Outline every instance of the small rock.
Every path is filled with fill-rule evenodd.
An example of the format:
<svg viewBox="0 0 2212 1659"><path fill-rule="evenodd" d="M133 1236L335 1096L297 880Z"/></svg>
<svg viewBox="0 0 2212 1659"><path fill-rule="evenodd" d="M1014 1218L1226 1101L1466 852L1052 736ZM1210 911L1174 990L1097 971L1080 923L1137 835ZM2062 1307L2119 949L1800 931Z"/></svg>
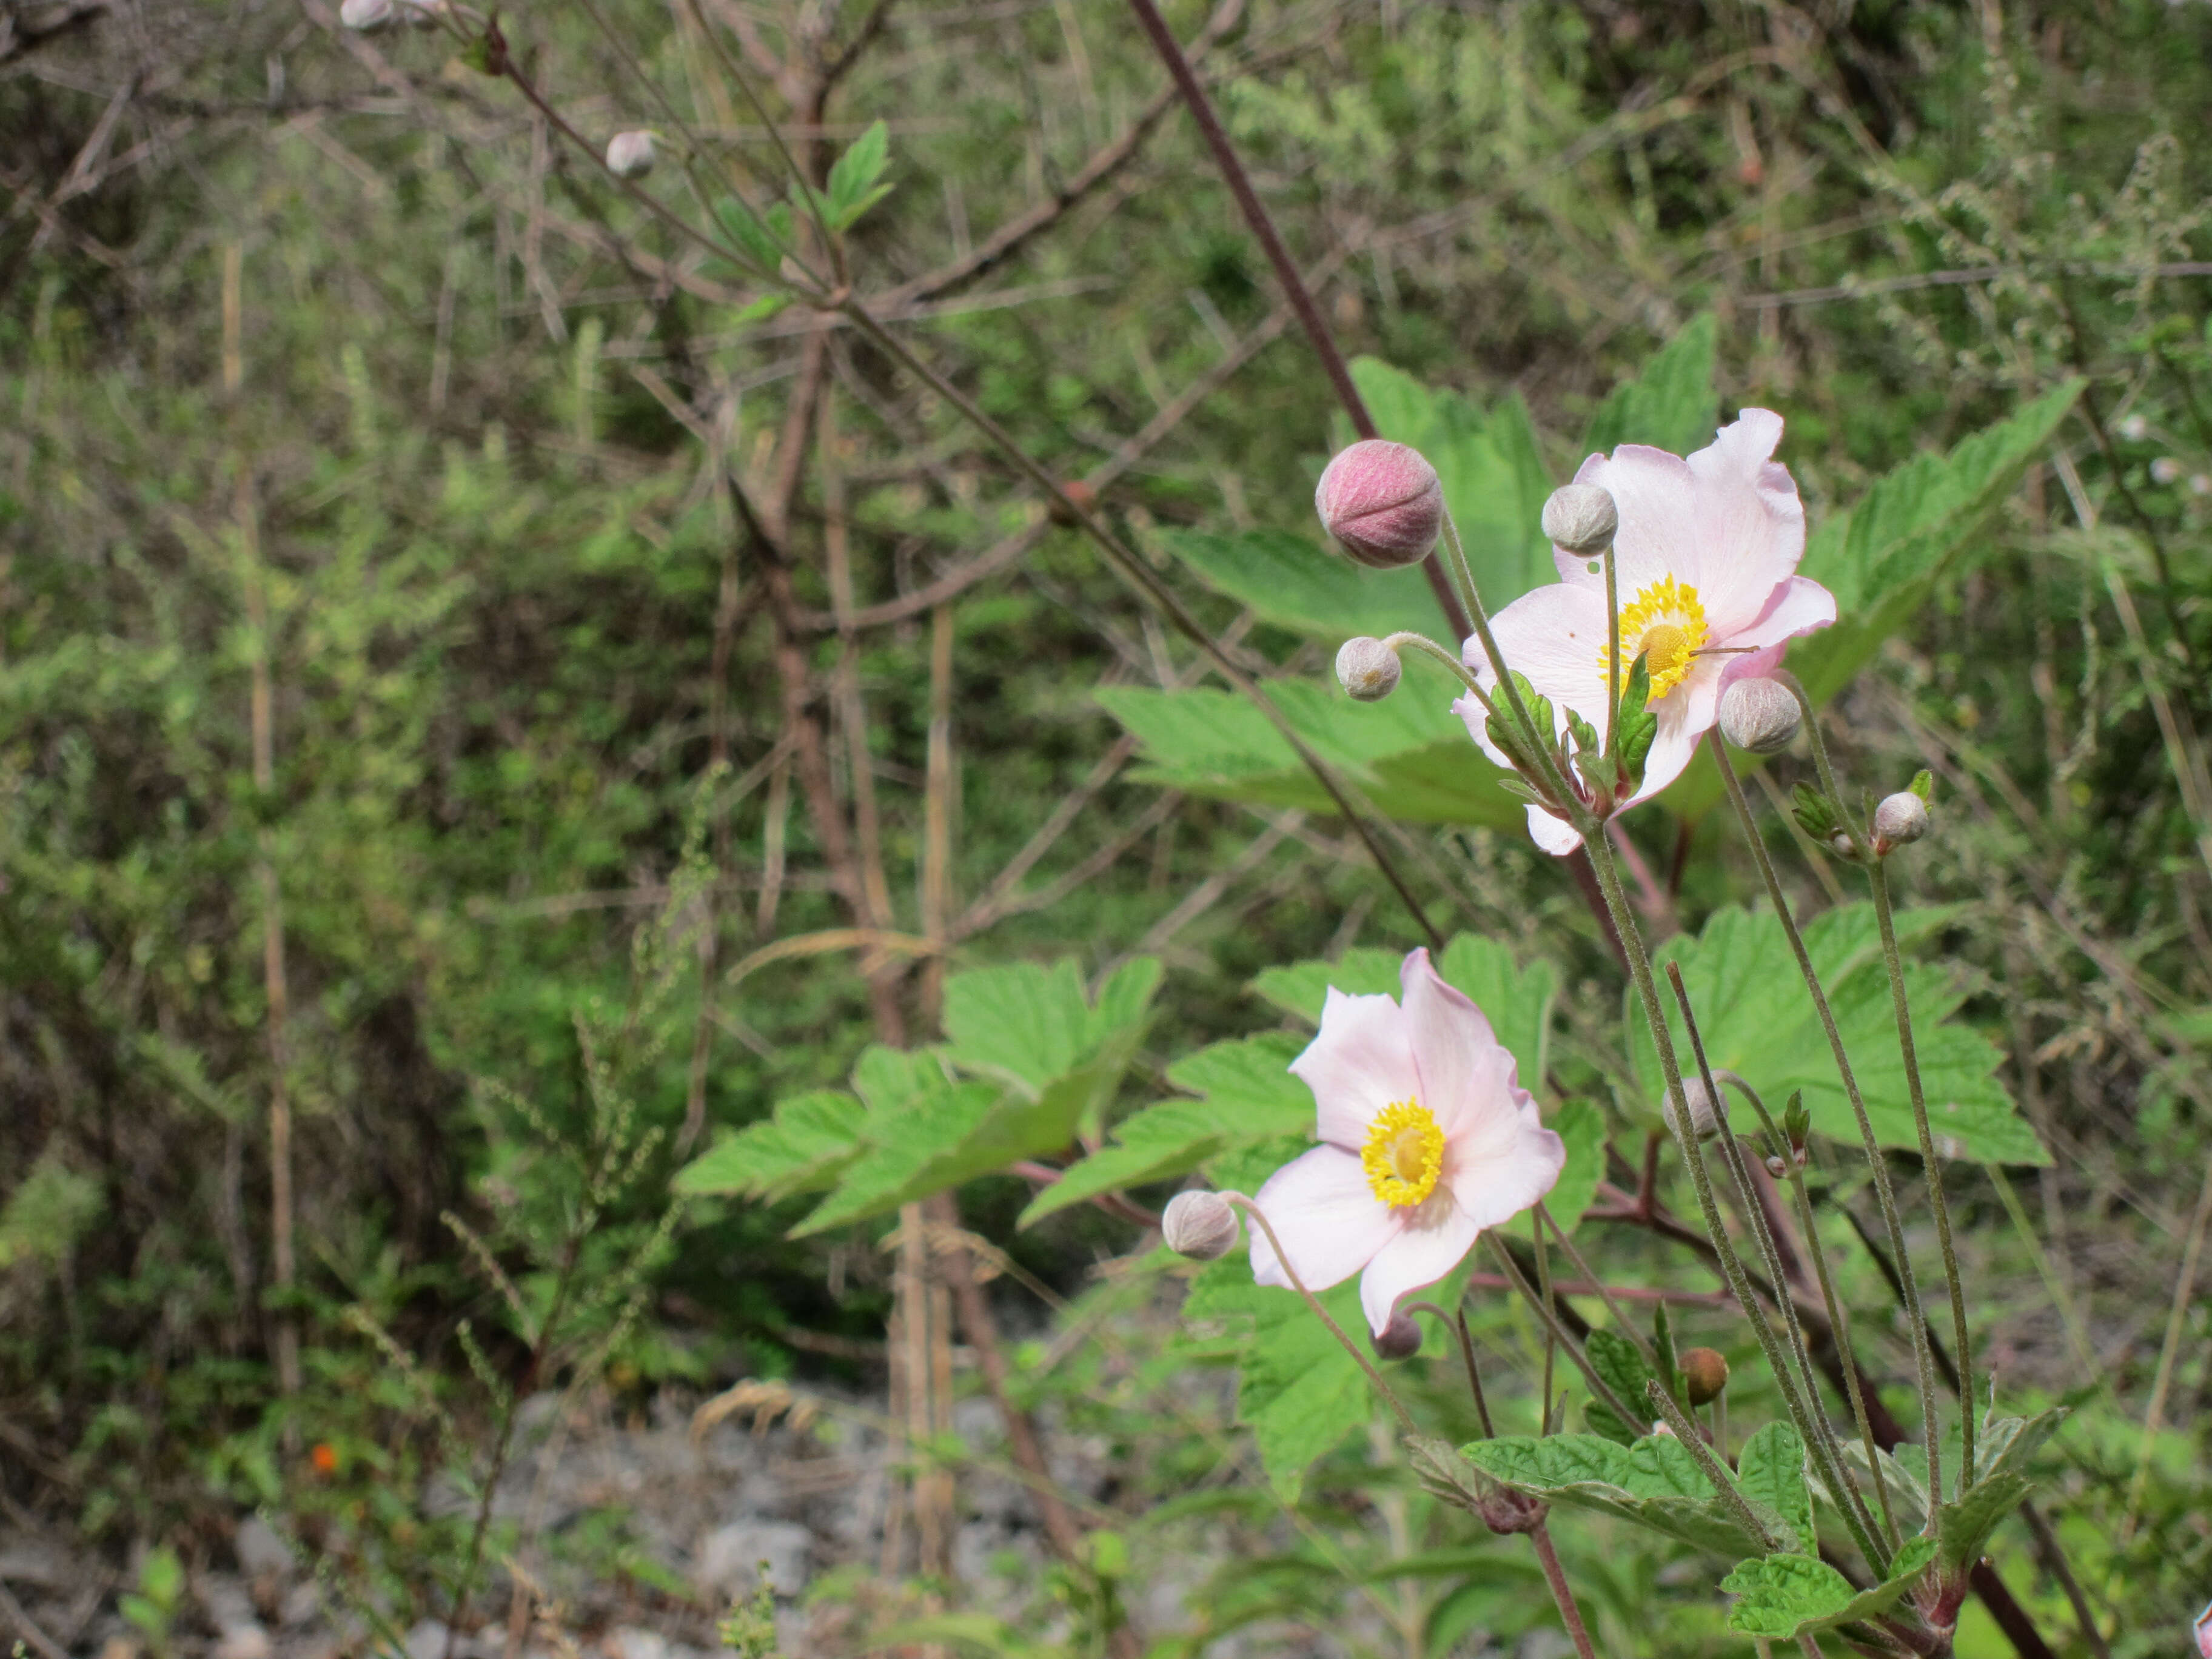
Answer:
<svg viewBox="0 0 2212 1659"><path fill-rule="evenodd" d="M449 1633L447 1626L441 1621L425 1619L411 1627L406 1637L406 1659L443 1659L448 1645Z"/></svg>
<svg viewBox="0 0 2212 1659"><path fill-rule="evenodd" d="M761 1565L766 1563L768 1582L775 1594L793 1596L807 1583L811 1535L805 1527L788 1522L746 1522L721 1527L706 1534L694 1552L693 1580L702 1591L730 1600L750 1593L757 1583Z"/></svg>
<svg viewBox="0 0 2212 1659"><path fill-rule="evenodd" d="M671 1659L669 1642L659 1633L635 1627L617 1627L605 1640L604 1650L609 1659Z"/></svg>
<svg viewBox="0 0 2212 1659"><path fill-rule="evenodd" d="M256 1621L230 1626L223 1630L211 1652L213 1659L270 1659L273 1652L273 1644L267 1632Z"/></svg>
<svg viewBox="0 0 2212 1659"><path fill-rule="evenodd" d="M292 1628L310 1623L322 1612L322 1596L319 1586L313 1580L303 1580L286 1592L281 1606L279 1616L283 1627Z"/></svg>

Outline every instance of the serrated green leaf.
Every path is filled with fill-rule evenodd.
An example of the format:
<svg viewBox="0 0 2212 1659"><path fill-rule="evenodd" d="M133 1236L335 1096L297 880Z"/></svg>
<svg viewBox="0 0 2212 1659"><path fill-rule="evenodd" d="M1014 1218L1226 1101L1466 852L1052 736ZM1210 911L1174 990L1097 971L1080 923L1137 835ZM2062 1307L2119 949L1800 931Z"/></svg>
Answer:
<svg viewBox="0 0 2212 1659"><path fill-rule="evenodd" d="M1232 1148L1311 1133L1315 1108L1310 1091L1286 1070L1304 1042L1287 1033L1269 1032L1251 1038L1218 1043L1185 1057L1169 1069L1169 1080L1203 1098L1165 1101L1135 1114L1114 1127L1115 1143L1070 1167L1060 1181L1042 1189L1023 1213L1018 1224L1025 1227L1051 1213L1095 1195L1180 1175Z"/></svg>
<svg viewBox="0 0 2212 1659"><path fill-rule="evenodd" d="M1591 1204L1605 1169L1606 1125L1601 1112L1590 1102L1573 1100L1547 1115L1546 1122L1565 1142L1567 1157L1559 1177L1544 1203L1562 1230L1571 1234Z"/></svg>
<svg viewBox="0 0 2212 1659"><path fill-rule="evenodd" d="M1296 1294L1285 1290L1256 1285L1241 1252L1209 1264L1196 1278L1184 1307L1185 1320L1227 1326L1237 1340L1237 1421L1252 1431L1268 1480L1285 1502L1296 1502L1306 1470L1370 1415L1368 1384L1358 1367ZM1356 1280L1324 1292L1320 1300L1347 1331L1364 1328Z"/></svg>
<svg viewBox="0 0 2212 1659"><path fill-rule="evenodd" d="M1328 989L1333 987L1347 995L1385 994L1395 998L1401 992L1402 953L1374 948L1358 947L1346 951L1334 962L1317 959L1268 968L1250 981L1249 989L1278 1008L1310 1025L1317 1027Z"/></svg>
<svg viewBox="0 0 2212 1659"><path fill-rule="evenodd" d="M2027 1475L2009 1472L1989 1476L1975 1483L1959 1500L1937 1507L1936 1540L1942 1560L1952 1571L1967 1571L1979 1558L1990 1534L2027 1498L2033 1484Z"/></svg>
<svg viewBox="0 0 2212 1659"><path fill-rule="evenodd" d="M1821 1561L1804 1555L1776 1554L1740 1564L1721 1584L1722 1590L1740 1598L1729 1613L1729 1627L1742 1634L1785 1640L1877 1617L1897 1605L1935 1556L1934 1540L1918 1537L1907 1541L1893 1560L1891 1576L1878 1586L1856 1592L1839 1571Z"/></svg>
<svg viewBox="0 0 2212 1659"><path fill-rule="evenodd" d="M1812 1497L1805 1475L1806 1447L1795 1427L1778 1420L1763 1425L1747 1439L1738 1458L1738 1484L1747 1498L1777 1512L1808 1555L1817 1553Z"/></svg>
<svg viewBox="0 0 2212 1659"><path fill-rule="evenodd" d="M1558 989L1557 973L1550 963L1540 957L1522 963L1504 943L1485 935L1462 934L1453 938L1435 963L1441 976L1468 996L1483 1012L1498 1041L1514 1055L1520 1085L1540 1095L1548 1067L1550 1025Z"/></svg>
<svg viewBox="0 0 2212 1659"><path fill-rule="evenodd" d="M1096 1055L1109 1038L1142 1021L1161 974L1158 959L1140 957L1121 967L1094 1004L1085 994L1080 971L1072 959L1063 958L1046 970L1029 963L977 969L949 976L945 986L944 1025L949 1039L945 1053L962 1070L1005 1079L1033 1095Z"/></svg>
<svg viewBox="0 0 2212 1659"><path fill-rule="evenodd" d="M1698 938L1677 935L1654 952L1660 962L1678 961L1712 1065L1737 1072L1771 1101L1801 1088L1815 1130L1849 1145L1859 1139L1856 1123L1786 936L1772 915L1729 907L1715 913ZM2002 1056L1987 1037L1951 1018L1963 1000L1963 989L1942 971L1907 961L1905 981L1931 1125L1958 1156L2004 1163L2040 1164L2050 1158L1995 1075ZM1856 903L1826 912L1802 931L1830 1001L1881 1145L1910 1149L1918 1144L1896 1036L1891 995L1871 906ZM1640 1082L1655 1109L1662 1088L1657 1061L1639 1012L1631 1008L1628 1029ZM1934 924L1928 915L1899 916L1900 944Z"/></svg>
<svg viewBox="0 0 2212 1659"><path fill-rule="evenodd" d="M1591 1432L1624 1447L1632 1444L1644 1432L1645 1425L1624 1419L1600 1401L1594 1398L1584 1401L1583 1408L1584 1419Z"/></svg>
<svg viewBox="0 0 2212 1659"><path fill-rule="evenodd" d="M1644 1410L1647 1398L1646 1385L1655 1375L1634 1344L1628 1337L1611 1330L1591 1330L1585 1340L1585 1350L1593 1369L1624 1405L1632 1411ZM1649 1425L1646 1422L1639 1432L1648 1432Z"/></svg>
<svg viewBox="0 0 2212 1659"><path fill-rule="evenodd" d="M1977 1443L1978 1475L1985 1478L2003 1474L2029 1474L2032 1460L2053 1432L2071 1415L2071 1407L2062 1406L2047 1409L2032 1418L1985 1418Z"/></svg>
<svg viewBox="0 0 2212 1659"><path fill-rule="evenodd" d="M823 1188L864 1150L858 1131L866 1112L860 1100L841 1091L817 1091L779 1102L772 1115L717 1143L675 1176L677 1190L693 1194L738 1194L767 1199Z"/></svg>
<svg viewBox="0 0 2212 1659"><path fill-rule="evenodd" d="M1389 571L1367 570L1310 538L1279 529L1260 529L1226 536L1193 531L1168 531L1161 538L1180 560L1208 586L1278 626L1328 642L1363 635L1382 638L1400 631L1418 633L1451 647L1450 628L1419 566Z"/></svg>
<svg viewBox="0 0 2212 1659"><path fill-rule="evenodd" d="M1711 312L1694 318L1647 361L1637 377L1616 387L1595 414L1582 446L1585 452L1609 452L1622 442L1650 445L1683 456L1711 442L1717 422L1717 398L1713 385L1717 325Z"/></svg>

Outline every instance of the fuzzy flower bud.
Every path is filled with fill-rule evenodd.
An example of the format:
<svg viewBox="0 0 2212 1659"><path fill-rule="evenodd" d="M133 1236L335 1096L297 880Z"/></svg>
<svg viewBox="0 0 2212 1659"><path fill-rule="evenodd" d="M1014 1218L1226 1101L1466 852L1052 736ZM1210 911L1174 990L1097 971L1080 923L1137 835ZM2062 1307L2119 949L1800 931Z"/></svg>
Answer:
<svg viewBox="0 0 2212 1659"><path fill-rule="evenodd" d="M656 160L654 136L648 131L635 130L617 133L608 143L605 163L611 173L623 179L641 178L650 172Z"/></svg>
<svg viewBox="0 0 2212 1659"><path fill-rule="evenodd" d="M1596 485L1571 483L1553 491L1541 511L1540 524L1544 534L1555 544L1567 552L1596 557L1611 546L1618 526L1618 511L1610 492Z"/></svg>
<svg viewBox="0 0 2212 1659"><path fill-rule="evenodd" d="M1441 532L1444 502L1437 474L1425 457L1409 446L1382 440L1367 440L1354 444L1337 454L1323 472L1316 492L1316 508L1326 530L1354 561L1374 568L1393 568L1417 563L1432 550Z"/></svg>
<svg viewBox="0 0 2212 1659"><path fill-rule="evenodd" d="M1395 1314L1382 1333L1372 1339L1374 1350L1381 1358L1400 1360L1413 1358L1419 1351L1423 1340L1423 1334L1417 1322L1406 1314Z"/></svg>
<svg viewBox="0 0 2212 1659"><path fill-rule="evenodd" d="M1694 1407L1706 1405L1721 1395L1729 1381L1729 1369L1723 1356L1711 1347L1698 1347L1681 1352L1677 1363L1683 1377L1689 1401Z"/></svg>
<svg viewBox="0 0 2212 1659"><path fill-rule="evenodd" d="M1198 1261L1218 1260L1237 1244L1240 1227L1233 1206L1218 1193L1194 1189L1178 1194L1169 1203L1162 1217L1161 1225L1164 1242L1176 1253Z"/></svg>
<svg viewBox="0 0 2212 1659"><path fill-rule="evenodd" d="M1376 702L1389 696L1399 684L1402 671L1398 654L1382 641L1369 635L1347 640L1336 655L1335 672L1346 694L1359 702Z"/></svg>
<svg viewBox="0 0 2212 1659"><path fill-rule="evenodd" d="M1735 680L1723 693L1719 704L1718 722L1723 736L1735 747L1757 754L1771 754L1785 747L1795 737L1802 726L1802 709L1795 696L1779 682L1765 677Z"/></svg>
<svg viewBox="0 0 2212 1659"><path fill-rule="evenodd" d="M2163 486L2173 484L2182 477L2185 469L2181 462L2172 456L2160 456L2152 460L2148 471L2153 482Z"/></svg>
<svg viewBox="0 0 2212 1659"><path fill-rule="evenodd" d="M1711 1139L1720 1130L1719 1115L1701 1078L1686 1077L1682 1084L1691 1125L1698 1139L1702 1142ZM1674 1103L1670 1096L1662 1102L1662 1115L1669 1129L1674 1130L1678 1127Z"/></svg>
<svg viewBox="0 0 2212 1659"><path fill-rule="evenodd" d="M393 0L343 0L340 10L340 21L344 27L362 33L374 32L392 24L395 16Z"/></svg>
<svg viewBox="0 0 2212 1659"><path fill-rule="evenodd" d="M1927 806L1917 793L1906 789L1885 797L1876 806L1872 826L1877 851L1885 853L1893 848L1918 841L1926 834L1929 822Z"/></svg>

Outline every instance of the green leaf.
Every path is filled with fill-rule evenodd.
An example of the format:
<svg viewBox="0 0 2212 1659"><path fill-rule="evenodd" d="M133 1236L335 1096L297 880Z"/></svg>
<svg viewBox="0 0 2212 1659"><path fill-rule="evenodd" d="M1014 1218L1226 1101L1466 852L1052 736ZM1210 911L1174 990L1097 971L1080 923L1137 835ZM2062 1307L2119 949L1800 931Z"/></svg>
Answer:
<svg viewBox="0 0 2212 1659"><path fill-rule="evenodd" d="M1327 641L1363 635L1381 638L1399 631L1417 632L1450 647L1450 629L1419 567L1383 572L1364 568L1314 539L1279 529L1261 529L1224 536L1190 531L1170 531L1162 537L1170 550L1211 587L1276 625Z"/></svg>
<svg viewBox="0 0 2212 1659"><path fill-rule="evenodd" d="M1251 981L1249 988L1275 1006L1312 1026L1317 1027L1328 988L1334 988L1347 994L1401 994L1402 953L1363 946L1346 951L1334 962L1318 959L1269 968Z"/></svg>
<svg viewBox="0 0 2212 1659"><path fill-rule="evenodd" d="M1169 1069L1169 1080L1202 1098L1169 1100L1137 1112L1114 1127L1115 1144L1073 1164L1059 1181L1040 1192L1019 1218L1021 1227L1093 1195L1181 1175L1228 1150L1285 1136L1310 1134L1315 1119L1311 1093L1286 1069L1304 1042L1288 1033L1269 1032L1248 1039L1220 1042L1188 1056Z"/></svg>
<svg viewBox="0 0 2212 1659"><path fill-rule="evenodd" d="M1788 1423L1776 1421L1763 1425L1749 1437L1738 1457L1738 1483L1747 1498L1778 1513L1799 1540L1806 1554L1818 1553L1811 1493L1805 1477L1805 1446L1796 1430Z"/></svg>
<svg viewBox="0 0 2212 1659"><path fill-rule="evenodd" d="M1544 1200L1553 1219L1566 1233L1572 1234L1583 1213L1589 1208L1604 1173L1607 1136L1604 1118L1596 1106L1587 1101L1568 1102L1547 1116L1547 1125L1559 1135L1566 1148L1566 1161L1559 1179Z"/></svg>
<svg viewBox="0 0 2212 1659"><path fill-rule="evenodd" d="M1197 1276L1184 1307L1185 1320L1222 1323L1238 1337L1237 1421L1252 1430L1263 1468L1284 1502L1296 1502L1307 1468L1368 1419L1371 1408L1366 1380L1355 1363L1293 1291L1255 1285L1246 1261L1239 1252L1210 1264ZM1321 1301L1347 1332L1364 1328L1356 1279L1322 1293Z"/></svg>
<svg viewBox="0 0 2212 1659"><path fill-rule="evenodd" d="M1625 1447L1632 1444L1644 1432L1644 1425L1639 1422L1632 1422L1623 1419L1598 1400L1592 1398L1583 1401L1584 1419L1592 1433Z"/></svg>
<svg viewBox="0 0 2212 1659"><path fill-rule="evenodd" d="M845 229L889 192L889 186L878 183L888 158L888 133L885 123L879 119L857 137L830 167L823 199L823 216L833 229Z"/></svg>
<svg viewBox="0 0 2212 1659"><path fill-rule="evenodd" d="M1654 952L1660 962L1678 961L1712 1064L1741 1073L1770 1101L1801 1089L1815 1131L1834 1139L1856 1145L1859 1132L1826 1038L1781 926L1767 910L1753 914L1732 907L1716 912L1697 939L1677 935ZM2041 1164L2050 1158L1995 1075L2002 1056L1987 1037L1951 1019L1965 994L1943 971L1907 961L1905 978L1931 1127L1955 1156L2002 1163ZM1918 1145L1872 908L1857 903L1826 912L1802 930L1809 954L1826 988L1880 1145L1910 1149ZM1655 1109L1662 1093L1661 1073L1639 1010L1630 1008L1628 1025L1639 1082ZM1899 915L1900 945L1942 921L1942 912Z"/></svg>
<svg viewBox="0 0 2212 1659"><path fill-rule="evenodd" d="M951 975L945 982L943 1023L949 1039L945 1054L964 1071L1005 1079L1033 1095L1097 1054L1108 1038L1142 1022L1162 971L1156 958L1139 957L1122 966L1100 993L1096 1006L1085 995L1080 972L1073 958L1063 958L1047 970L1026 963Z"/></svg>
<svg viewBox="0 0 2212 1659"><path fill-rule="evenodd" d="M774 316L793 302L794 295L780 292L765 295L744 307L734 315L732 322L740 325L765 319Z"/></svg>
<svg viewBox="0 0 2212 1659"><path fill-rule="evenodd" d="M1461 934L1450 941L1436 964L1441 977L1469 997L1486 1017L1498 1041L1514 1055L1520 1086L1540 1094L1548 1066L1549 1031L1558 989L1557 974L1550 963L1538 957L1522 966L1505 944L1484 935Z"/></svg>
<svg viewBox="0 0 2212 1659"><path fill-rule="evenodd" d="M1414 654L1398 694L1381 702L1358 705L1322 682L1279 678L1268 684L1267 692L1289 724L1322 760L1340 770L1383 812L1401 821L1516 827L1524 821L1524 809L1499 786L1503 775L1476 749L1451 704L1462 690L1441 666ZM1146 762L1139 779L1202 796L1334 814L1339 810L1304 762L1260 708L1239 694L1207 687L1169 691L1118 686L1097 692L1098 702L1144 743Z"/></svg>
<svg viewBox="0 0 2212 1659"><path fill-rule="evenodd" d="M1717 398L1713 384L1717 325L1713 313L1705 313L1693 319L1649 359L1637 377L1617 386L1595 412L1582 445L1585 453L1610 452L1621 442L1644 444L1684 456L1711 442L1717 425Z"/></svg>
<svg viewBox="0 0 2212 1659"><path fill-rule="evenodd" d="M1978 1474L1984 1479L2003 1474L2028 1474L2031 1462L2040 1448L2071 1413L2071 1407L2063 1406L2049 1408L2031 1419L1986 1417L1977 1441Z"/></svg>
<svg viewBox="0 0 2212 1659"><path fill-rule="evenodd" d="M1728 1617L1730 1629L1744 1634L1784 1640L1880 1616L1896 1605L1928 1565L1935 1553L1934 1540L1918 1537L1908 1541L1893 1559L1891 1577L1869 1591L1856 1591L1843 1574L1826 1563L1804 1555L1778 1554L1741 1563L1722 1582L1721 1589L1739 1598Z"/></svg>
<svg viewBox="0 0 2212 1659"><path fill-rule="evenodd" d="M676 1189L690 1194L739 1194L759 1198L778 1198L826 1187L864 1151L859 1131L867 1109L851 1094L831 1091L809 1093L778 1103L771 1116L718 1142L675 1176Z"/></svg>
<svg viewBox="0 0 2212 1659"><path fill-rule="evenodd" d="M1644 1409L1647 1401L1646 1384L1654 1378L1652 1370L1630 1338L1611 1330L1591 1330L1584 1343L1592 1368L1613 1391L1615 1396L1632 1412Z"/></svg>
<svg viewBox="0 0 2212 1659"><path fill-rule="evenodd" d="M2033 1488L2033 1481L2023 1474L2007 1472L1988 1476L1977 1482L1957 1501L1939 1505L1936 1516L1936 1540L1942 1560L1951 1571L1964 1573L1978 1559L1991 1533L2023 1502Z"/></svg>
<svg viewBox="0 0 2212 1659"><path fill-rule="evenodd" d="M1470 1443L1462 1454L1494 1480L1559 1504L1597 1510L1722 1554L1744 1555L1762 1548L1716 1495L1687 1449L1671 1436L1650 1436L1626 1447L1592 1434L1508 1437Z"/></svg>

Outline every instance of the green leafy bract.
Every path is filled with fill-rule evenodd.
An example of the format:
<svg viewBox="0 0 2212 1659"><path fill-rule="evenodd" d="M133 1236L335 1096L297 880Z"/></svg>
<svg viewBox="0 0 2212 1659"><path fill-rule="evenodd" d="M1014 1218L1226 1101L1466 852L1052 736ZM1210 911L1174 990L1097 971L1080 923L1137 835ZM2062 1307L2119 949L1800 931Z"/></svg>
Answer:
<svg viewBox="0 0 2212 1659"><path fill-rule="evenodd" d="M1812 1497L1805 1475L1806 1449L1801 1436L1791 1424L1778 1421L1761 1425L1747 1441L1738 1458L1738 1482L1747 1498L1782 1516L1807 1555L1818 1553Z"/></svg>
<svg viewBox="0 0 2212 1659"><path fill-rule="evenodd" d="M846 229L890 192L890 185L878 182L888 160L888 132L885 122L879 119L872 124L839 157L830 171L823 197L823 216L834 231Z"/></svg>
<svg viewBox="0 0 2212 1659"><path fill-rule="evenodd" d="M1891 1576L1873 1589L1857 1592L1840 1571L1817 1559L1798 1554L1775 1554L1742 1563L1723 1581L1720 1589L1739 1598L1728 1616L1730 1630L1766 1638L1790 1639L1878 1616L1895 1606L1936 1556L1935 1540L1916 1537L1907 1541L1893 1561Z"/></svg>
<svg viewBox="0 0 2212 1659"><path fill-rule="evenodd" d="M1672 1436L1649 1436L1625 1446L1599 1435L1567 1435L1542 1437L1511 1437L1469 1443L1461 1453L1494 1480L1559 1504L1597 1510L1721 1554L1741 1556L1765 1547L1718 1498L1687 1449Z"/></svg>
<svg viewBox="0 0 2212 1659"><path fill-rule="evenodd" d="M1716 912L1697 939L1677 935L1654 952L1660 961L1679 961L1711 1063L1741 1074L1771 1102L1801 1088L1815 1130L1832 1139L1856 1143L1859 1132L1824 1034L1782 927L1771 914L1730 908ZM1965 995L1940 969L1907 962L1905 972L1920 1068L1933 1130L1960 1155L1985 1161L2040 1164L2048 1155L1994 1074L2002 1057L1989 1039L1950 1018ZM1831 1002L1881 1145L1910 1149L1917 1144L1872 906L1855 903L1826 913L1802 929L1808 949ZM1639 1012L1632 1008L1629 1025L1639 1080L1652 1103L1662 1094L1660 1069ZM1897 918L1901 944L1942 925L1948 912L1920 909Z"/></svg>

